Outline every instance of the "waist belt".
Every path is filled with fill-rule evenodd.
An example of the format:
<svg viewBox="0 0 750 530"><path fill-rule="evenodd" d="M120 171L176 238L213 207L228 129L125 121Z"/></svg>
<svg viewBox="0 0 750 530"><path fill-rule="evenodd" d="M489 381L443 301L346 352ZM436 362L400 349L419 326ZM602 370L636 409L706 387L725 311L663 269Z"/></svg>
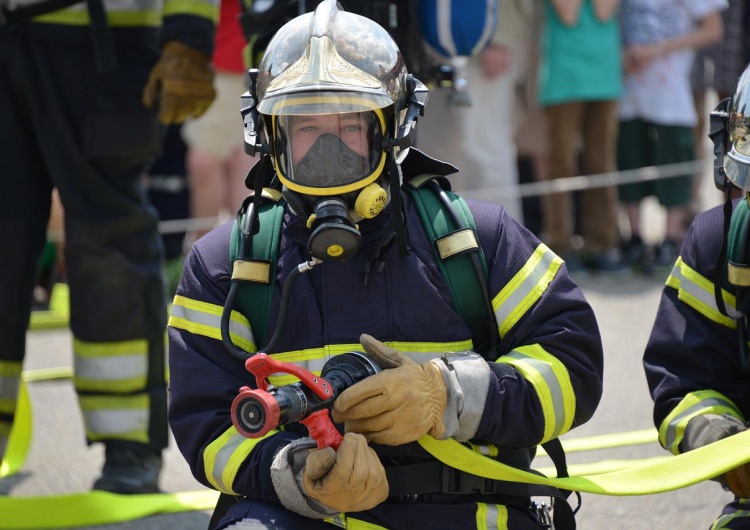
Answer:
<svg viewBox="0 0 750 530"><path fill-rule="evenodd" d="M532 496L560 497L560 490L547 486L493 480L467 473L445 465L438 461L431 461L422 463L385 467L386 475L389 485L389 498L404 502L473 502L475 497L492 496L506 497L509 501L525 499Z"/></svg>
<svg viewBox="0 0 750 530"><path fill-rule="evenodd" d="M106 16L102 0L46 0L35 4L24 6L20 6L11 10L0 6L0 27L7 26L29 20L34 17L54 12L85 1L89 12L91 38L98 71L103 72L117 70L117 63L113 37Z"/></svg>
<svg viewBox="0 0 750 530"><path fill-rule="evenodd" d="M444 504L480 502L498 504L519 504L529 506L531 497L554 497L554 528L560 530L576 530L575 512L567 502L567 493L555 487L531 484L516 483L494 480L464 472L436 461L422 463L385 467L389 488L389 496L386 502L407 503L427 503ZM580 496L577 492L578 501L580 506Z"/></svg>

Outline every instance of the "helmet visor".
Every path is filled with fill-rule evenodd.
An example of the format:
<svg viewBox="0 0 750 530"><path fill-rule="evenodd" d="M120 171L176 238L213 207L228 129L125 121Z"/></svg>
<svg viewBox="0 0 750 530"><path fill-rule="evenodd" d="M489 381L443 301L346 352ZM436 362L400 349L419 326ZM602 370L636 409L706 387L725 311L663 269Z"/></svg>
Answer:
<svg viewBox="0 0 750 530"><path fill-rule="evenodd" d="M750 191L750 120L746 114L748 106L747 101L748 89L748 75L747 70L740 79L737 90L730 104L729 121L728 127L731 146L724 160L724 167L727 176L732 183L743 190Z"/></svg>
<svg viewBox="0 0 750 530"><path fill-rule="evenodd" d="M750 191L750 157L740 152L733 146L728 154L724 158L724 169L728 179L736 186L741 189L746 191Z"/></svg>
<svg viewBox="0 0 750 530"><path fill-rule="evenodd" d="M286 114L274 116L275 145L279 176L284 184L295 191L316 195L324 195L344 193L361 188L377 179L382 171L385 158L381 147L382 143L384 123L382 112L370 110L362 112L326 113L318 114Z"/></svg>

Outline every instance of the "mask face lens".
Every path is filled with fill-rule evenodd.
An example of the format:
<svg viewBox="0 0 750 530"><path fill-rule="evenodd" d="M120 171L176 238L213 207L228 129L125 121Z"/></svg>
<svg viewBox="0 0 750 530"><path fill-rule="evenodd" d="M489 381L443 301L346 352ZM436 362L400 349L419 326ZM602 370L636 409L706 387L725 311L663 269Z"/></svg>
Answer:
<svg viewBox="0 0 750 530"><path fill-rule="evenodd" d="M283 115L277 117L275 132L277 136L277 153L283 175L291 182L307 189L326 189L356 184L371 175L377 168L380 158L380 152L378 138L382 137L380 122L373 111L336 114L300 115Z"/></svg>

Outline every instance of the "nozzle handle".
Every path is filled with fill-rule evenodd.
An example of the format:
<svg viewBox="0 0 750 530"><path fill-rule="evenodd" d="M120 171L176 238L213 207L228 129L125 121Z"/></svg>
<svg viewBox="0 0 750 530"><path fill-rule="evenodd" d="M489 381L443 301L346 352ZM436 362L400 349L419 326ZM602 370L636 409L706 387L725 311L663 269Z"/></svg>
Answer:
<svg viewBox="0 0 750 530"><path fill-rule="evenodd" d="M264 353L257 353L248 359L245 364L246 369L255 376L257 385L260 390L267 391L269 387L267 377L274 373L287 373L295 376L317 396L322 400L330 399L333 395L334 390L330 383L325 379L307 370L292 363L277 361Z"/></svg>
<svg viewBox="0 0 750 530"><path fill-rule="evenodd" d="M316 440L318 449L320 449L331 446L337 451L343 439L342 436L332 423L327 409L322 409L311 414L299 422L306 426L311 437Z"/></svg>

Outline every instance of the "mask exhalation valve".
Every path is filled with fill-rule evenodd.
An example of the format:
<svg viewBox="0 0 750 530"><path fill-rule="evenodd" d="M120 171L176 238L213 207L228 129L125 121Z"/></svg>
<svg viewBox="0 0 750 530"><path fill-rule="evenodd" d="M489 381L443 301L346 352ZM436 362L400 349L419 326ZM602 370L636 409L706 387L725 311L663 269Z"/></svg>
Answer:
<svg viewBox="0 0 750 530"><path fill-rule="evenodd" d="M361 235L350 219L346 203L340 198L328 198L319 202L315 206L311 227L312 231L307 245L308 251L312 257L324 261L346 261L356 254L361 244Z"/></svg>

